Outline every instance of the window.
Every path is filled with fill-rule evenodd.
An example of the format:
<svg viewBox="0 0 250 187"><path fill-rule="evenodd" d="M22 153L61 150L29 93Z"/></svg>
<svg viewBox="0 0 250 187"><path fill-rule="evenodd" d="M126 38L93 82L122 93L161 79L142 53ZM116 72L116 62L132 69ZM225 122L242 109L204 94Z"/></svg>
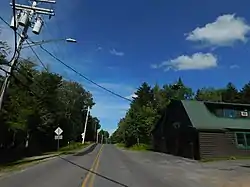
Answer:
<svg viewBox="0 0 250 187"><path fill-rule="evenodd" d="M236 111L232 109L224 109L224 117L235 118L237 115Z"/></svg>
<svg viewBox="0 0 250 187"><path fill-rule="evenodd" d="M236 142L239 148L250 149L250 133L237 132L236 135Z"/></svg>
<svg viewBox="0 0 250 187"><path fill-rule="evenodd" d="M250 147L250 133L245 135L246 139L247 146Z"/></svg>
<svg viewBox="0 0 250 187"><path fill-rule="evenodd" d="M237 145L242 148L246 147L245 136L244 138L244 133L236 133Z"/></svg>

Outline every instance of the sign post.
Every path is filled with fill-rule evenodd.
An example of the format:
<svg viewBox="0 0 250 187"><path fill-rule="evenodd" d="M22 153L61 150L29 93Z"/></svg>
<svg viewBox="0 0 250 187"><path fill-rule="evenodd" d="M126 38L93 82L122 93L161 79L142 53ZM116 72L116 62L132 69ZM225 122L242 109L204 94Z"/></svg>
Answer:
<svg viewBox="0 0 250 187"><path fill-rule="evenodd" d="M57 150L59 150L59 146L60 144L59 143L60 139L63 139L63 136L61 135L63 131L59 126L54 132L56 133L55 140L57 140Z"/></svg>
<svg viewBox="0 0 250 187"><path fill-rule="evenodd" d="M57 142L57 151L59 151L60 144L59 143L60 139L58 137Z"/></svg>

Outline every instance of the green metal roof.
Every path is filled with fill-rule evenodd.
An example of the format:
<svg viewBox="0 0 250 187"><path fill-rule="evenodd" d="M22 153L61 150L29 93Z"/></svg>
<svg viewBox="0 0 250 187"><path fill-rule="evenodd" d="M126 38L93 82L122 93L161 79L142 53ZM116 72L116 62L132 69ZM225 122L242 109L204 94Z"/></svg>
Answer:
<svg viewBox="0 0 250 187"><path fill-rule="evenodd" d="M237 119L230 118L218 117L209 111L204 103L205 102L200 101L188 100L183 100L181 101L190 119L193 126L197 129L220 129L218 130L227 129L250 129L250 120L248 119L243 119L235 118Z"/></svg>

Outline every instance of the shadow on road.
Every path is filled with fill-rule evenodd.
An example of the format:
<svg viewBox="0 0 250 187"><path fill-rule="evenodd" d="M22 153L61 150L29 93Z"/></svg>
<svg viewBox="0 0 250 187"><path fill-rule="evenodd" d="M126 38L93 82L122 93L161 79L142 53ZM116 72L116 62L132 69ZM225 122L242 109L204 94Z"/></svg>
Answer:
<svg viewBox="0 0 250 187"><path fill-rule="evenodd" d="M247 168L250 169L250 165L242 165L241 167Z"/></svg>
<svg viewBox="0 0 250 187"><path fill-rule="evenodd" d="M109 181L119 185L123 187L129 187L128 185L121 183L120 182L105 176L90 170L91 169L86 168L71 161L67 159L60 156L58 157L65 161L77 167L89 172L94 174ZM78 153L75 155L73 156L82 156L87 154L93 151L97 145L98 144L95 144L93 145L88 149L87 150L80 153Z"/></svg>
<svg viewBox="0 0 250 187"><path fill-rule="evenodd" d="M75 154L72 156L83 156L93 151L97 145L98 144L94 144L92 145L87 149L81 152Z"/></svg>

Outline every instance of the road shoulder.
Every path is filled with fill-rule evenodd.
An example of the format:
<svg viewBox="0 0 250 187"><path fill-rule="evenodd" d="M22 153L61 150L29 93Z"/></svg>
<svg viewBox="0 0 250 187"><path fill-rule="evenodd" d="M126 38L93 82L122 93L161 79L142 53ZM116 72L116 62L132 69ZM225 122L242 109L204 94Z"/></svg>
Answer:
<svg viewBox="0 0 250 187"><path fill-rule="evenodd" d="M0 179L11 175L28 169L38 164L40 164L49 161L58 157L58 156L65 157L81 154L83 155L86 154L95 148L96 144L97 143L93 143L89 145L79 150L80 149L75 150L77 151L71 150L71 152L61 152L57 153L55 152L51 154L41 155L40 156L28 157L6 165L0 166Z"/></svg>

